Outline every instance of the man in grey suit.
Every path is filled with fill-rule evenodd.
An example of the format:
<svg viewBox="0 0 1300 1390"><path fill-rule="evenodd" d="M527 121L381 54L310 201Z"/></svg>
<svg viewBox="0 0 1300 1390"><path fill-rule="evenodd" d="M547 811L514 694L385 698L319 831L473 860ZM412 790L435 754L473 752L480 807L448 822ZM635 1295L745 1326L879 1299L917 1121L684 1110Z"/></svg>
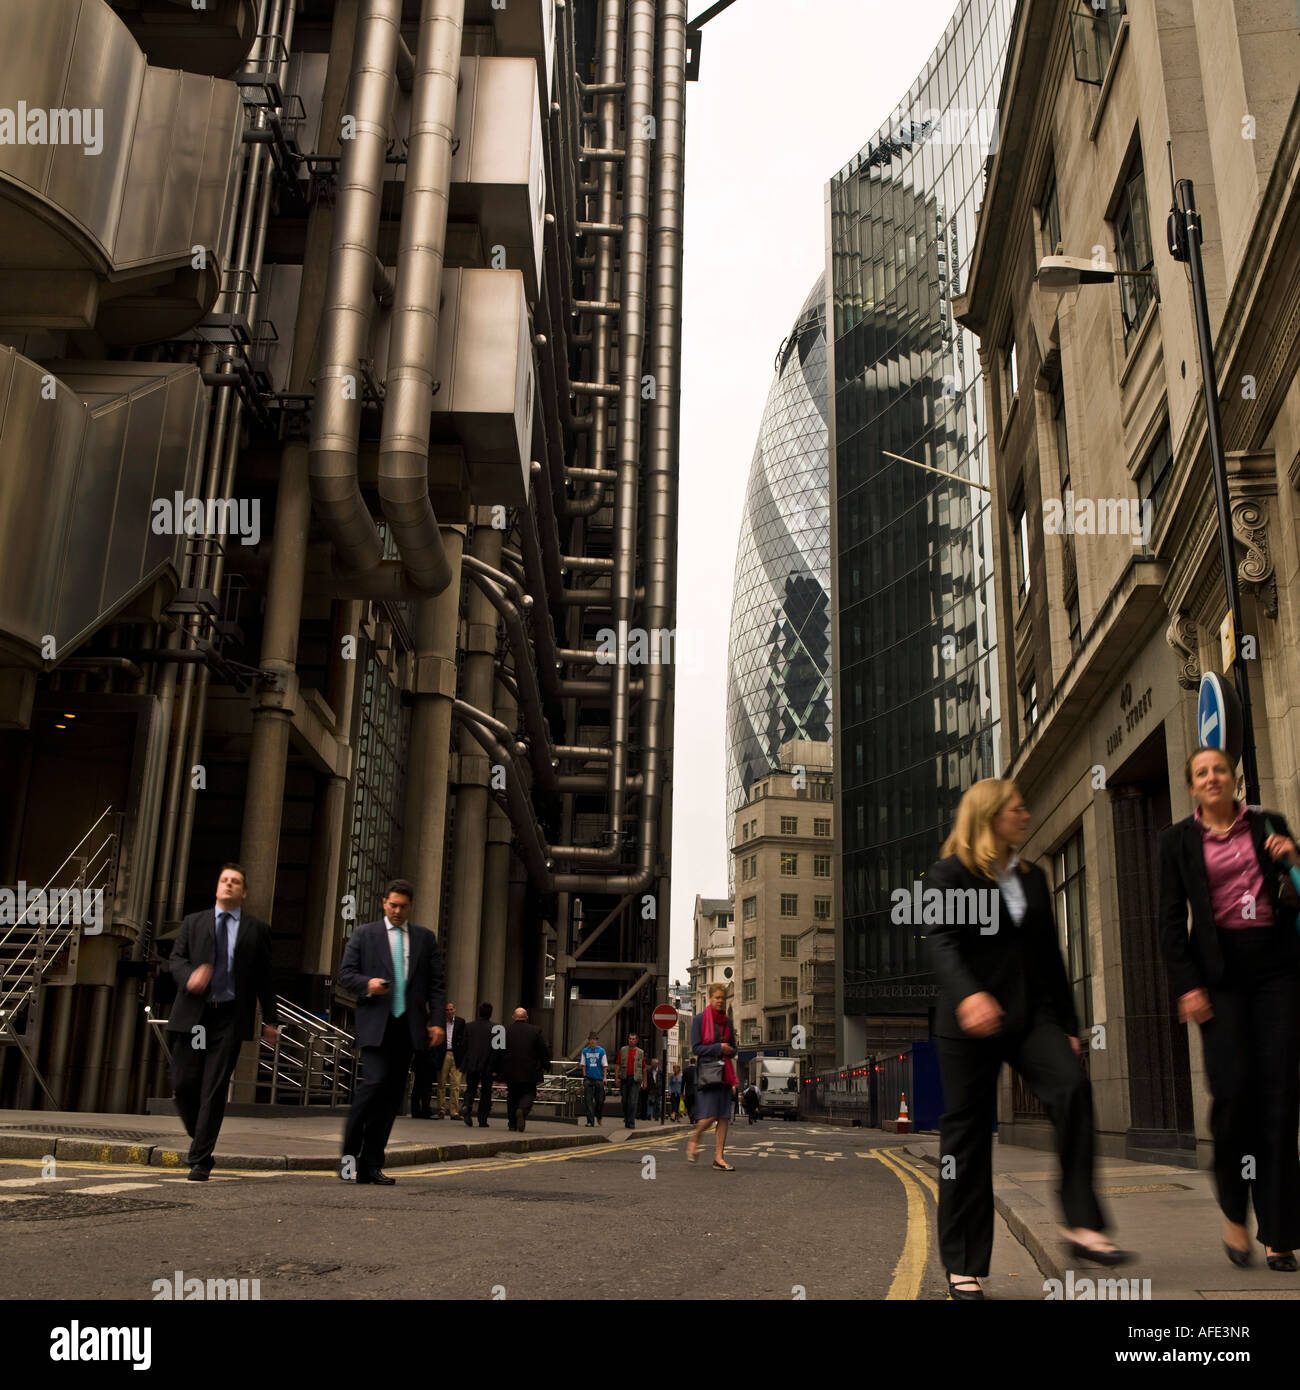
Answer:
<svg viewBox="0 0 1300 1390"><path fill-rule="evenodd" d="M349 939L338 974L339 983L356 996L356 1038L361 1051L362 1073L345 1126L339 1176L344 1180L390 1186L396 1181L382 1171L385 1148L402 1099L413 1054L444 1041L445 988L443 962L436 937L428 928L408 924L414 890L408 881L396 878L389 883L382 903L384 918L358 927Z"/></svg>
<svg viewBox="0 0 1300 1390"><path fill-rule="evenodd" d="M214 1164L213 1152L223 1119L229 1083L237 1062L242 1041L253 1038L257 1003L261 1004L264 1022L261 1036L274 1045L279 1033L272 967L270 926L242 909L247 890L245 871L236 863L226 863L219 873L215 907L186 916L170 954L170 968L178 990L166 1028L172 1039L172 1077L175 1103L192 1141L188 1157L190 1181L206 1181Z"/></svg>

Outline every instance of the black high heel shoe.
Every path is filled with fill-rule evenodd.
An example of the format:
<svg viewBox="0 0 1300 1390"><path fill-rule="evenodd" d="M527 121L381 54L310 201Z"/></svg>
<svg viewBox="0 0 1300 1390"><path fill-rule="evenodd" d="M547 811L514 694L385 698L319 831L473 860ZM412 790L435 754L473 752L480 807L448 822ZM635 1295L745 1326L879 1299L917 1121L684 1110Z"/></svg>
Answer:
<svg viewBox="0 0 1300 1390"><path fill-rule="evenodd" d="M949 1298L954 1301L983 1301L985 1296L975 1276L955 1276L955 1283L953 1274L948 1274L947 1281Z"/></svg>
<svg viewBox="0 0 1300 1390"><path fill-rule="evenodd" d="M1270 1254L1266 1252L1267 1267L1271 1270L1277 1272L1294 1272L1298 1269L1296 1257L1292 1252Z"/></svg>
<svg viewBox="0 0 1300 1390"><path fill-rule="evenodd" d="M1248 1267L1252 1262L1250 1249L1242 1250L1232 1246L1225 1239L1223 1243L1225 1252L1232 1263L1238 1267Z"/></svg>
<svg viewBox="0 0 1300 1390"><path fill-rule="evenodd" d="M1105 1250L1096 1250L1073 1240L1068 1240L1067 1245L1072 1255L1078 1259L1106 1267L1113 1267L1128 1263L1136 1258L1135 1253L1119 1249Z"/></svg>

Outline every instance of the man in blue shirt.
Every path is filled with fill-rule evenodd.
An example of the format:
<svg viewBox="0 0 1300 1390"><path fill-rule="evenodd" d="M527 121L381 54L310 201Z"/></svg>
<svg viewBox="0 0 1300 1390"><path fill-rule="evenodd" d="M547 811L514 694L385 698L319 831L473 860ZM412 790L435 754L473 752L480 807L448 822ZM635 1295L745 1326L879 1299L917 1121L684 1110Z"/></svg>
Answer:
<svg viewBox="0 0 1300 1390"><path fill-rule="evenodd" d="M587 1044L581 1051L580 1058L582 1064L588 1128L603 1123L603 1109L606 1085L607 1054L597 1041L597 1033L589 1032Z"/></svg>

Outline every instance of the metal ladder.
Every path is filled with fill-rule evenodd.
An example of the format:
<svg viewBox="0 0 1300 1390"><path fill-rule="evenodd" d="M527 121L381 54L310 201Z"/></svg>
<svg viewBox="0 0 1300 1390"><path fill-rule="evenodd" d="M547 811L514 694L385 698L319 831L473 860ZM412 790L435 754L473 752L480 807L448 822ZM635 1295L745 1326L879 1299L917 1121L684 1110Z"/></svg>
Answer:
<svg viewBox="0 0 1300 1390"><path fill-rule="evenodd" d="M47 909L51 906L50 889L77 894L74 912L69 898L60 897L57 915L72 920L38 922L29 920L33 903L22 906L11 923L0 919L0 1046L16 1045L54 1109L60 1106L37 1066L35 1054L39 1039L43 984L71 985L75 981L79 942L84 928L81 909L83 892L102 890L104 916L111 914L115 890L121 816L107 806L39 891Z"/></svg>

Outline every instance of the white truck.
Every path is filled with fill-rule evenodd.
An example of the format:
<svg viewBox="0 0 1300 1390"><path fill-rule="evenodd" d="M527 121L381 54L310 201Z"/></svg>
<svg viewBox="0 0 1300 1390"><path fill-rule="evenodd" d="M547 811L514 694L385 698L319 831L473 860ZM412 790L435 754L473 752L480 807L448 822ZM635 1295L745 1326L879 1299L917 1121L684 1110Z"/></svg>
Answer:
<svg viewBox="0 0 1300 1390"><path fill-rule="evenodd" d="M751 1075L760 1095L759 1116L780 1116L792 1120L797 1117L799 1097L799 1064L797 1060L784 1058L771 1058L761 1056L753 1058Z"/></svg>

